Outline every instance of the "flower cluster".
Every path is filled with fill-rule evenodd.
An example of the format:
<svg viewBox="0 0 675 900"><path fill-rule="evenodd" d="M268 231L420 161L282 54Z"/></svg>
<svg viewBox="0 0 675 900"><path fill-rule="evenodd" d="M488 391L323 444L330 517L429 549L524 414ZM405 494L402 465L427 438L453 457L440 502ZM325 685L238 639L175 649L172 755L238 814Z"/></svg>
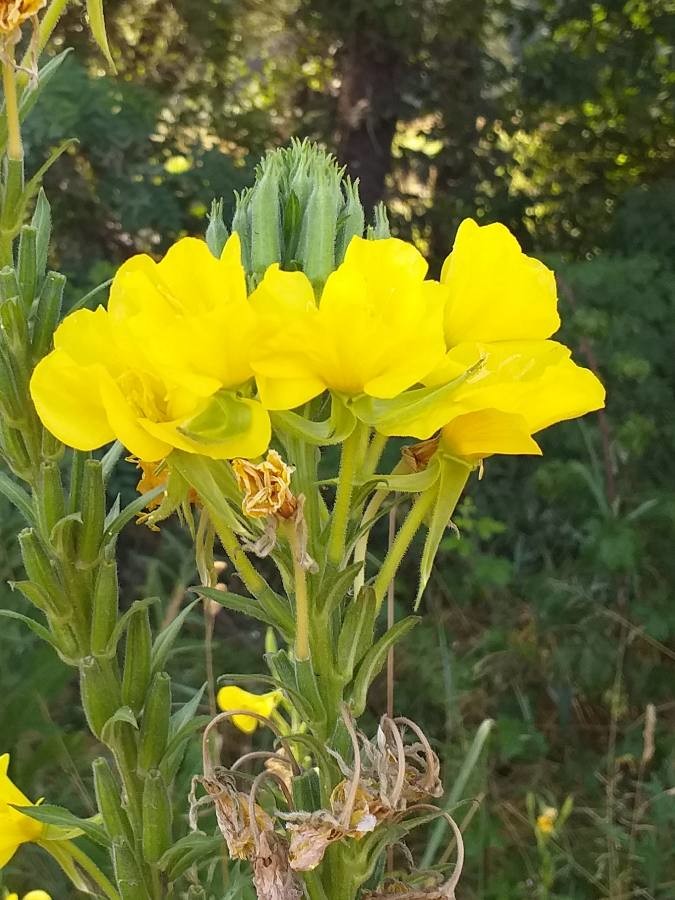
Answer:
<svg viewBox="0 0 675 900"><path fill-rule="evenodd" d="M540 454L534 435L554 423L602 407L605 393L595 374L573 363L568 347L550 339L559 326L554 274L539 261L523 254L514 236L502 225L479 226L471 219L463 221L438 281L427 278L427 263L412 244L392 237L373 241L353 236L341 265L328 277L319 297L306 274L270 265L256 288L248 295L237 232L229 238L219 259L199 239L182 238L158 264L146 256L134 256L116 273L107 309L80 310L67 317L56 332L53 351L37 365L31 384L32 398L45 425L66 444L89 451L117 438L142 461L156 461L167 457L174 448L216 459L259 456L267 449L271 436L270 411L298 409L326 392L382 435L427 439L439 431L444 451L473 464L492 454Z"/></svg>

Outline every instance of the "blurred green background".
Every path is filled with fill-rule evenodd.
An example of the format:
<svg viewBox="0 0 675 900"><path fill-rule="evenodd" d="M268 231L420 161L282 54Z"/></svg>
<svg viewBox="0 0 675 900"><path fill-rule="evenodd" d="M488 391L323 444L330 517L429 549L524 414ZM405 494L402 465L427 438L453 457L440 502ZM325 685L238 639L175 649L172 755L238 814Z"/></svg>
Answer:
<svg viewBox="0 0 675 900"><path fill-rule="evenodd" d="M580 362L597 370L608 388L607 412L559 426L543 437L544 459L492 459L457 516L461 540L448 533L424 602L426 618L397 656L396 707L424 725L442 758L446 785L451 787L478 725L487 717L497 723L454 816L466 824L467 862L461 898L675 898L675 435L673 321L675 314L675 8L670 0L207 0L105 0L118 75L109 74L88 36L81 8L75 5L58 29L54 50L76 47L31 117L24 136L32 169L61 138L74 136L79 143L52 168L45 181L57 232L50 263L68 274L71 302L110 276L123 259L140 250L158 254L182 234L203 234L211 198L222 196L231 211L233 192L249 182L259 154L296 136L316 139L334 151L360 181L365 204L386 200L394 233L417 242L437 272L463 216L508 224L527 251L543 257L559 273L563 336ZM16 779L79 813L90 813L89 765L97 750L86 734L70 672L18 627L6 623L0 632L0 750L14 753ZM147 594L161 596L158 618L175 611L195 577L188 538L172 525L157 534L130 526L121 549L126 602ZM216 619L215 667L221 673L259 670L264 636L254 622L222 612ZM202 619L195 613L173 659L173 675L187 695L205 680ZM39 854L27 847L4 876L7 884L59 888ZM574 810L559 834L542 848L535 839L531 804L558 807L571 795ZM17 519L0 500L0 581L18 578ZM415 593L415 554L396 585L400 615ZM136 473L127 465L115 485L126 497L132 494ZM186 762L185 790L177 796L177 815L186 815L189 770L198 759ZM373 723L385 704L383 683L371 696ZM21 602L2 585L0 602L18 609Z"/></svg>

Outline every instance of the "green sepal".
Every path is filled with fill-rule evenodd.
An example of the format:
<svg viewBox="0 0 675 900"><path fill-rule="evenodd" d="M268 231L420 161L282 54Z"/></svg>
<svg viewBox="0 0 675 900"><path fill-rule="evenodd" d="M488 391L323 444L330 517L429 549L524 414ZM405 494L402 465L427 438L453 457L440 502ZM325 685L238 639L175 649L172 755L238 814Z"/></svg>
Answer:
<svg viewBox="0 0 675 900"><path fill-rule="evenodd" d="M120 787L114 776L107 760L103 756L95 759L92 766L95 794L98 808L100 812L104 826L109 838L113 842L126 842L133 846L133 833L126 813L121 804L120 795Z"/></svg>
<svg viewBox="0 0 675 900"><path fill-rule="evenodd" d="M155 865L171 845L171 834L172 816L171 803L167 787L159 770L155 769L148 772L144 778L143 801L142 846L144 860L151 865Z"/></svg>
<svg viewBox="0 0 675 900"><path fill-rule="evenodd" d="M438 480L440 473L440 467L439 454L435 454L423 470L409 473L376 474L368 478L367 484L376 482L378 487L385 487L390 491L404 493L420 493L431 488Z"/></svg>
<svg viewBox="0 0 675 900"><path fill-rule="evenodd" d="M375 623L378 610L378 605L374 591L370 586L362 588L358 595L349 605L343 621L338 640L337 660L339 669L343 676L345 683L349 682L353 676L354 670L373 643Z"/></svg>
<svg viewBox="0 0 675 900"><path fill-rule="evenodd" d="M82 705L91 731L98 738L102 737L104 726L115 714L121 705L121 698L119 684L108 661L99 661L91 655L80 660L80 684Z"/></svg>
<svg viewBox="0 0 675 900"><path fill-rule="evenodd" d="M428 531L421 558L419 584L415 602L415 611L418 608L424 591L429 580L438 548L460 498L472 469L471 465L441 453L436 455L440 469L438 483L431 488L436 494L428 525Z"/></svg>
<svg viewBox="0 0 675 900"><path fill-rule="evenodd" d="M23 814L47 826L40 835L40 841L67 840L85 835L96 843L104 847L108 847L110 842L102 825L101 815L97 815L87 819L79 818L65 808L57 805L42 804L25 806L17 806L10 804L16 809Z"/></svg>
<svg viewBox="0 0 675 900"><path fill-rule="evenodd" d="M147 606L136 608L129 620L126 635L125 651L122 684L122 698L124 705L128 706L138 715L143 707L150 680L152 665L152 634Z"/></svg>
<svg viewBox="0 0 675 900"><path fill-rule="evenodd" d="M222 389L211 397L205 409L184 425L178 430L187 437L205 446L221 443L236 435L246 432L250 426L252 415L250 407L231 391Z"/></svg>
<svg viewBox="0 0 675 900"><path fill-rule="evenodd" d="M228 230L223 218L223 209L224 203L222 198L217 200L213 199L208 217L208 224L205 235L205 239L210 251L216 259L220 259L225 245L229 236Z"/></svg>
<svg viewBox="0 0 675 900"><path fill-rule="evenodd" d="M331 394L331 412L329 417L325 420L317 422L291 411L272 412L270 416L275 431L287 433L292 437L316 446L324 446L341 443L352 434L356 423L356 419L343 399L338 394Z"/></svg>
<svg viewBox="0 0 675 900"><path fill-rule="evenodd" d="M389 650L399 641L411 631L420 620L418 616L410 616L401 620L386 632L371 648L366 654L359 667L351 689L351 700L350 704L353 715L357 718L363 714L366 706L367 696L370 686L385 664Z"/></svg>
<svg viewBox="0 0 675 900"><path fill-rule="evenodd" d="M171 713L171 678L166 672L157 672L153 678L145 702L143 713L139 742L138 763L137 767L139 774L143 775L152 769L158 768L167 748L169 734Z"/></svg>

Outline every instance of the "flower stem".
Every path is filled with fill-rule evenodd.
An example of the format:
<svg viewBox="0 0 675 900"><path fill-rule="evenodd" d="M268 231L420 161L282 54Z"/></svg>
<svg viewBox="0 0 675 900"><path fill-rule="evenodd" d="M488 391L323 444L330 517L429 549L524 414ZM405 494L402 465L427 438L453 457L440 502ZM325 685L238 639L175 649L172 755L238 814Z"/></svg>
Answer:
<svg viewBox="0 0 675 900"><path fill-rule="evenodd" d="M386 595L390 583L393 579L404 556L417 532L431 508L436 496L434 490L427 490L419 495L401 526L392 545L374 582L374 588L377 604L379 609Z"/></svg>
<svg viewBox="0 0 675 900"><path fill-rule="evenodd" d="M347 529L349 519L352 493L360 452L362 448L363 429L358 421L353 432L343 443L336 497L332 512L330 532L329 536L327 554L329 562L338 567L342 564L344 555Z"/></svg>
<svg viewBox="0 0 675 900"><path fill-rule="evenodd" d="M3 88L5 100L5 106L7 125L7 159L19 161L23 159L23 150L21 138L19 112L17 96L15 72L13 57L3 59L2 63L3 77Z"/></svg>
<svg viewBox="0 0 675 900"><path fill-rule="evenodd" d="M295 645L295 656L297 660L307 660L310 656L309 627L309 609L306 574L302 564L302 553L296 529L293 524L289 524L287 531L293 562L296 624Z"/></svg>
<svg viewBox="0 0 675 900"><path fill-rule="evenodd" d="M71 840L41 841L39 846L52 856L78 889L84 886L78 883L79 877L75 864L98 886L102 895L110 900L120 900L120 895L114 886L96 864Z"/></svg>

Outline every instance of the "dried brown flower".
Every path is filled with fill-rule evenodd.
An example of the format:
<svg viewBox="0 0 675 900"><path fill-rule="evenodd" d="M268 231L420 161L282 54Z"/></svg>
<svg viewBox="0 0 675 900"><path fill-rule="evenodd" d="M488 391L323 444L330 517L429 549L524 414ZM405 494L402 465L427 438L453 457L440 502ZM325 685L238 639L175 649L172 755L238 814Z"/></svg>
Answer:
<svg viewBox="0 0 675 900"><path fill-rule="evenodd" d="M23 23L37 14L41 9L45 7L47 0L0 0L0 35L8 36L16 33Z"/></svg>
<svg viewBox="0 0 675 900"><path fill-rule="evenodd" d="M232 466L238 486L243 493L242 508L243 513L252 518L278 517L284 519L290 519L296 511L297 501L290 488L291 475L295 469L287 464L275 450L270 450L263 462L256 464L244 459L233 459Z"/></svg>

